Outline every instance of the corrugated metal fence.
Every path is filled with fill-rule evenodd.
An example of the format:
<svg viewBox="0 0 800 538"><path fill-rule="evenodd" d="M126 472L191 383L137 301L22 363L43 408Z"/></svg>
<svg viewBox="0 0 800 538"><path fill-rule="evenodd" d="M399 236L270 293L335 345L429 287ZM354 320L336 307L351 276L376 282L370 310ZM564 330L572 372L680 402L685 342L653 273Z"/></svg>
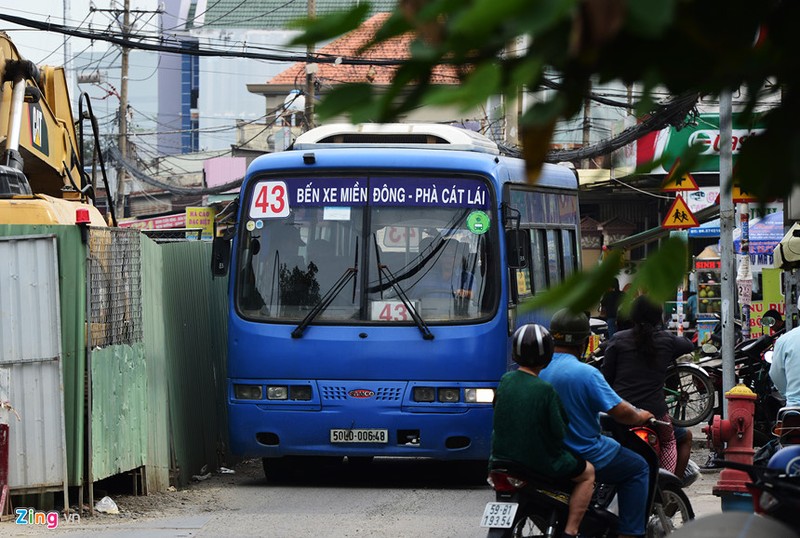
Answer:
<svg viewBox="0 0 800 538"><path fill-rule="evenodd" d="M67 467L62 376L62 357L60 335L56 238L50 235L0 239L0 259L5 260L0 266L0 354L0 403L11 406L12 412L0 409L0 421L9 424L9 440L8 485L16 493L61 490L66 502L67 482Z"/></svg>
<svg viewBox="0 0 800 538"><path fill-rule="evenodd" d="M227 461L227 432L225 410L226 290L228 281L210 278L210 243L195 241L159 244L132 230L91 228L88 253L76 226L0 226L0 236L53 234L58 246L58 275L66 434L68 484L78 486L121 472L144 468L145 488L152 492L166 489L170 483L184 484L205 466L212 470ZM90 444L88 465L83 465L87 438ZM89 409L84 408L84 401L91 401ZM87 267L91 275L87 289Z"/></svg>

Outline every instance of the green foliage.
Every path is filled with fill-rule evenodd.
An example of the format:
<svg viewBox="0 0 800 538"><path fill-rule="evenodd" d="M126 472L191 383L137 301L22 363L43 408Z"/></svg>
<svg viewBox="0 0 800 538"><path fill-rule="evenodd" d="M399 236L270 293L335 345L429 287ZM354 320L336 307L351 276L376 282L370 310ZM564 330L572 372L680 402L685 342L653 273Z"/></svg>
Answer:
<svg viewBox="0 0 800 538"><path fill-rule="evenodd" d="M292 23L292 27L305 30L304 32L292 40L291 44L296 45L300 44L311 45L338 37L359 27L369 12L369 4L361 3L348 10L331 13L323 17L310 19L301 19Z"/></svg>
<svg viewBox="0 0 800 538"><path fill-rule="evenodd" d="M599 302L602 296L609 288L623 265L623 253L617 250L613 250L605 254L603 261L594 270L582 273L575 273L559 285L543 292L524 302L520 307L521 313L542 308L551 308L555 306L562 308L568 308L575 313L593 309Z"/></svg>
<svg viewBox="0 0 800 538"><path fill-rule="evenodd" d="M639 0L628 3L628 17L626 25L632 33L644 37L657 37L665 32L674 19L676 5L676 0Z"/></svg>
<svg viewBox="0 0 800 538"><path fill-rule="evenodd" d="M423 104L457 105L468 109L492 94L516 95L520 87L537 88L544 76L557 76L562 87L546 100L526 111L520 119L524 156L533 182L546 155L555 124L577 113L592 82L620 81L638 85L644 90L636 109L641 116L653 110L655 89L677 95L693 91L717 96L722 90L746 89L746 111L753 112L765 88L781 95L780 102L764 116L765 131L748 138L737 157L736 179L742 188L764 199L786 196L800 181L800 130L795 127L800 114L800 60L797 24L800 19L800 2L779 0L531 0L404 0L375 37L374 44L412 30L416 36L411 58L402 66L385 94L360 86L331 92L317 110L323 118L349 111L354 121L391 121ZM669 240L638 271L636 285L646 287L654 298L671 296L686 267L686 247ZM606 262L587 274L573 276L566 284L539 296L531 304L567 304L576 309L591 306L607 286L617 254L611 254ZM294 44L317 42L356 27L366 15L366 3L346 12L304 23L305 33ZM445 91L430 84L432 71L440 64L455 65L461 74L462 86ZM681 160L688 168L693 156L690 152ZM529 45L521 50L519 37L527 37Z"/></svg>
<svg viewBox="0 0 800 538"><path fill-rule="evenodd" d="M686 270L688 259L688 252L685 240L677 237L673 237L661 242L658 250L648 256L633 277L629 291L625 295L621 307L623 314L627 312L633 300L640 291L646 292L650 299L656 303L661 304L670 299L674 300L676 289L676 283L680 282Z"/></svg>

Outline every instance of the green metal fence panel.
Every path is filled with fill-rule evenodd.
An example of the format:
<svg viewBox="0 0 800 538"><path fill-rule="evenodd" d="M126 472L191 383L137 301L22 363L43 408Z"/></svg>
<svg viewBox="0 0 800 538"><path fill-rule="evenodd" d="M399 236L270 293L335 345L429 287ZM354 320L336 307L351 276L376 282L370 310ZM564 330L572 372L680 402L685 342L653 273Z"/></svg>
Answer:
<svg viewBox="0 0 800 538"><path fill-rule="evenodd" d="M130 345L113 345L102 348L95 348L91 353L92 395L92 436L91 457L92 480L97 481L145 465L147 448L147 377L143 343Z"/></svg>
<svg viewBox="0 0 800 538"><path fill-rule="evenodd" d="M205 465L210 471L227 463L227 424L225 402L226 354L227 329L226 325L227 279L212 279L210 271L211 247L209 242L190 241L162 244L164 285L162 301L164 305L164 324L167 328L166 345L168 360L170 424L176 470L176 478L179 484L186 484L192 475L200 473Z"/></svg>
<svg viewBox="0 0 800 538"><path fill-rule="evenodd" d="M85 363L86 275L85 266L86 250L81 242L80 231L77 226L51 225L0 225L0 236L17 236L55 234L57 239L62 352L63 368L65 415L65 428L67 448L67 464L69 485L77 486L82 485L84 449L84 385Z"/></svg>
<svg viewBox="0 0 800 538"><path fill-rule="evenodd" d="M166 340L167 330L165 326L163 300L164 291L163 278L163 259L161 247L142 233L140 240L141 246L142 280L142 300L145 355L147 363L148 431L148 444L146 468L146 487L148 492L166 491L170 484L170 447L168 421L168 386Z"/></svg>

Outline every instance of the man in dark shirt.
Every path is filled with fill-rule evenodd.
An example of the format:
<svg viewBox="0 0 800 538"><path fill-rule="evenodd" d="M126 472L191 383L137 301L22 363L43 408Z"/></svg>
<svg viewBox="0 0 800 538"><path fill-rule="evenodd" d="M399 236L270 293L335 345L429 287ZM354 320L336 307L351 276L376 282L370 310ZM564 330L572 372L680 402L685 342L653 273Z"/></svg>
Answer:
<svg viewBox="0 0 800 538"><path fill-rule="evenodd" d="M601 299L599 313L601 318L605 320L607 324L607 335L609 338L613 336L617 329L616 325L618 308L623 294L620 290L618 278L615 278L612 285Z"/></svg>

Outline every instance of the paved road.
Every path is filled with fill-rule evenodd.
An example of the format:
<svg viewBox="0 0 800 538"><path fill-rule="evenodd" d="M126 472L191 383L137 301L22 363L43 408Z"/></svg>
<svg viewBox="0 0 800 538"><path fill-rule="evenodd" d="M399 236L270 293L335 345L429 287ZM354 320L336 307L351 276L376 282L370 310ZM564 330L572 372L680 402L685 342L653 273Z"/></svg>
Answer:
<svg viewBox="0 0 800 538"><path fill-rule="evenodd" d="M484 537L486 532L478 526L485 503L492 499L492 492L483 480L483 470L468 466L424 460L395 460L377 460L365 469L345 464L320 467L288 483L273 483L265 480L259 460L244 462L236 467L236 474L215 474L211 479L194 484L183 490L138 497L111 494L121 511L119 515L99 514L76 523L61 523L56 532L66 535L100 537L180 537L253 536L286 537L317 536L350 538L383 536L416 538L429 536L461 538ZM720 500L710 493L720 473L703 474L687 491L697 516L721 513ZM16 525L13 521L0 523L0 536L52 535L53 531L40 526ZM705 463L707 451L698 441L693 458L699 463ZM694 433L696 441L704 439L698 427Z"/></svg>

